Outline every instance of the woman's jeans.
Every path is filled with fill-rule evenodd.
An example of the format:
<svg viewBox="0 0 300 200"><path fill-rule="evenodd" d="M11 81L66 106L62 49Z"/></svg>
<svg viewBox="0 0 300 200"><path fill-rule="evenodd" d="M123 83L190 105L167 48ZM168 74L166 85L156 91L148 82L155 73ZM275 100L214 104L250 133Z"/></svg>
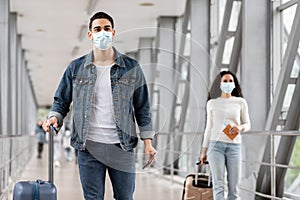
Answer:
<svg viewBox="0 0 300 200"><path fill-rule="evenodd" d="M213 193L214 199L219 200L224 200L224 185L225 167L227 170L228 192L228 200L234 200L238 199L239 195L239 188L241 169L241 144L235 144L216 141L210 141L208 152L207 157L208 155L208 160L210 164L212 174L213 186Z"/></svg>
<svg viewBox="0 0 300 200"><path fill-rule="evenodd" d="M88 141L86 147L87 145L87 150L83 151L78 151L78 162L81 182L83 190L85 200L102 200L104 199L106 172L108 172L111 181L114 194L114 198L117 200L132 200L135 186L135 158L133 152L126 152L121 149L120 146L113 144L104 144ZM107 197L108 199L112 199L112 197Z"/></svg>

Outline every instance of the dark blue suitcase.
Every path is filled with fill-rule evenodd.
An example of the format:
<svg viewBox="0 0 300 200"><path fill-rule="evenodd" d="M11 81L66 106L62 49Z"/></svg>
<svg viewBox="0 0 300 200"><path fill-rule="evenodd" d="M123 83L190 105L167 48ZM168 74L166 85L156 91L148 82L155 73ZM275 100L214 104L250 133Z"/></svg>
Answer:
<svg viewBox="0 0 300 200"><path fill-rule="evenodd" d="M14 188L13 199L16 200L55 200L57 199L56 194L56 189L55 185L47 181L38 180L36 181L21 181L17 183L16 184Z"/></svg>
<svg viewBox="0 0 300 200"><path fill-rule="evenodd" d="M14 188L13 193L13 200L56 200L57 198L57 191L55 186L53 183L53 133L54 135L53 127L51 127L51 130L49 140L49 175L49 180L47 181L38 180L34 181L21 181L17 182Z"/></svg>

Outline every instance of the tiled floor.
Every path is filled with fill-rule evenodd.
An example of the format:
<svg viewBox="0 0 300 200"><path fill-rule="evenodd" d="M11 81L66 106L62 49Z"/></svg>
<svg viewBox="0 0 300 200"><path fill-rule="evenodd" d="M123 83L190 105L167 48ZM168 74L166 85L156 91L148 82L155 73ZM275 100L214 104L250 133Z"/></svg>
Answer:
<svg viewBox="0 0 300 200"><path fill-rule="evenodd" d="M171 182L164 179L160 179L155 175L147 173L137 173L135 196L134 194L135 200L166 200L164 199L180 200L182 193L182 185L175 183L171 185ZM83 200L82 190L81 188L78 171L78 167L74 161L68 162L64 160L62 154L61 165L62 166L54 168L54 182L57 188L58 196L58 200ZM47 180L48 172L48 165L46 157L46 151L45 151L42 159L37 159L35 155L28 164L20 179L21 180L34 180L38 179ZM105 200L112 200L112 192L111 185L109 179L106 182L106 187Z"/></svg>

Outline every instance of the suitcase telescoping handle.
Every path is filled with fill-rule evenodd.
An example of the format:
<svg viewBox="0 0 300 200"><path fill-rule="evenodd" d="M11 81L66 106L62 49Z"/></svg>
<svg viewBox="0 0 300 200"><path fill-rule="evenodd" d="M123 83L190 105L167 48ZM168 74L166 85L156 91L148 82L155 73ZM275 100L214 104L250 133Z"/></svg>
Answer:
<svg viewBox="0 0 300 200"><path fill-rule="evenodd" d="M198 161L196 163L195 181L195 185L198 185L198 173L200 165L200 163L202 162ZM208 181L208 186L210 186L211 181L210 168L208 167L209 170L208 171L209 180ZM206 165L209 165L209 162L208 161L204 161L205 166Z"/></svg>
<svg viewBox="0 0 300 200"><path fill-rule="evenodd" d="M48 159L48 176L49 182L53 183L54 179L53 177L54 171L53 167L54 163L54 158L53 153L54 155L54 140L53 138L55 133L56 135L58 131L51 125L50 126L49 140Z"/></svg>

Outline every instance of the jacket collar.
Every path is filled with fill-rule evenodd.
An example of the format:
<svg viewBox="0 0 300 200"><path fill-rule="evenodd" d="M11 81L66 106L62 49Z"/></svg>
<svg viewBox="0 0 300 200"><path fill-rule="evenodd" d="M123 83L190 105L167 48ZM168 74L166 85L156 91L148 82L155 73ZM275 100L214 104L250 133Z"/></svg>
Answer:
<svg viewBox="0 0 300 200"><path fill-rule="evenodd" d="M119 52L114 46L113 48L114 52L114 56L115 64L119 66L120 67L125 67L125 63L123 57L125 56ZM88 54L86 56L86 60L84 66L85 67L93 66L94 64L93 65L94 55L93 50Z"/></svg>

